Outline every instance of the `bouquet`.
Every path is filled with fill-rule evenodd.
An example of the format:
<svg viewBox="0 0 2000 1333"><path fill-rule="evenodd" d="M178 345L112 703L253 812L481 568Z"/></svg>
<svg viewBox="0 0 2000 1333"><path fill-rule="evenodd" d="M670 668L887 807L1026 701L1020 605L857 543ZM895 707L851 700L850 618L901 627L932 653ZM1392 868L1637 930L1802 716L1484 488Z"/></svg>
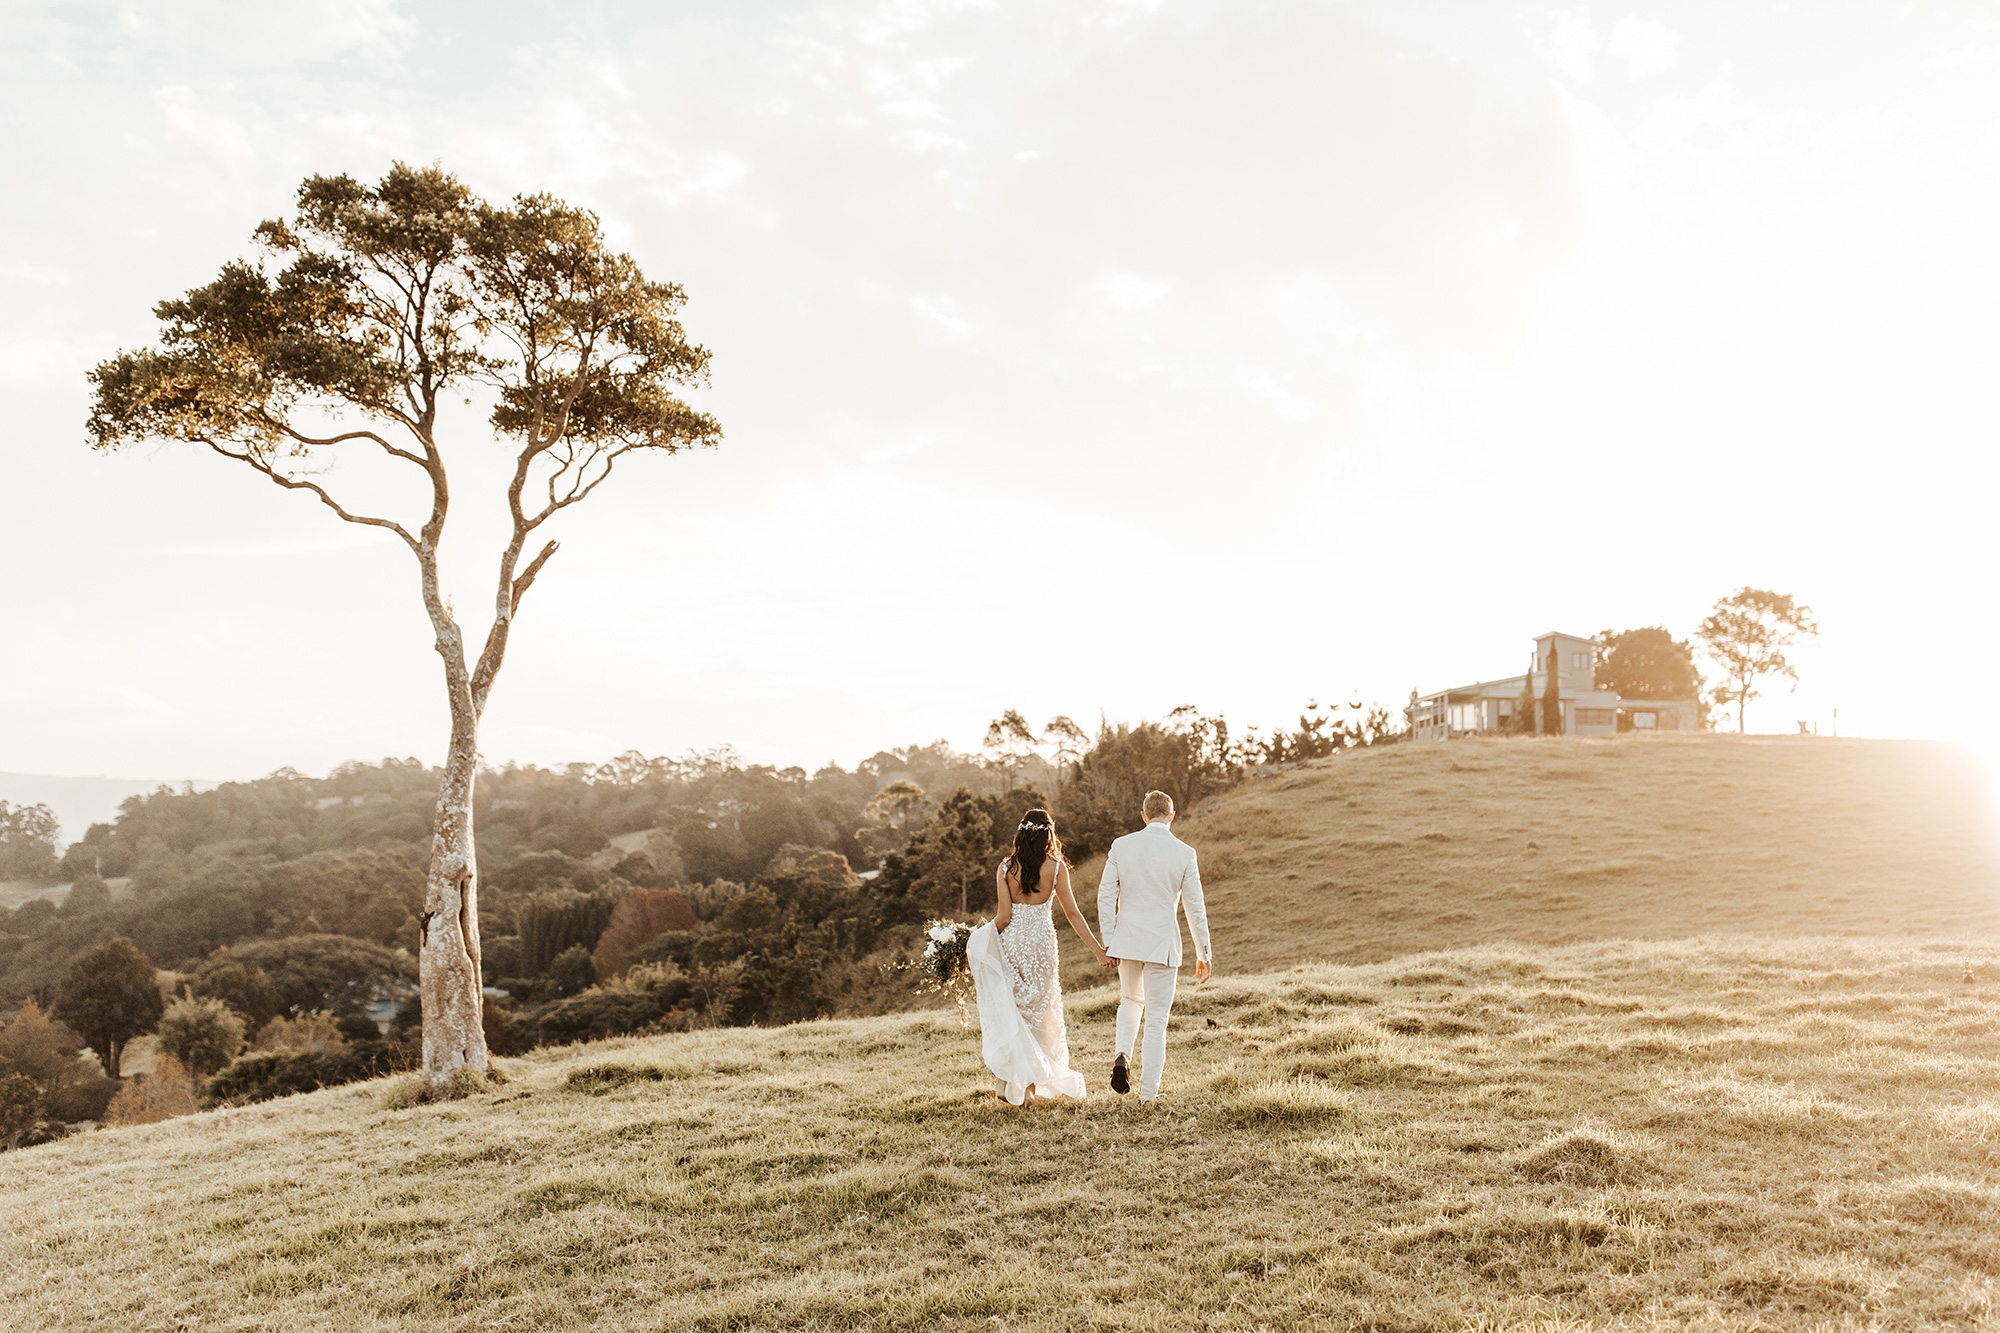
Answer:
<svg viewBox="0 0 2000 1333"><path fill-rule="evenodd" d="M966 993L970 986L970 973L967 962L967 942L973 928L965 923L935 918L926 925L927 943L919 959L894 966L914 967L921 975L917 993L945 993L950 995L958 1009L961 1026L967 1024Z"/></svg>
<svg viewBox="0 0 2000 1333"><path fill-rule="evenodd" d="M963 923L941 919L928 922L926 929L928 940L919 966L934 989L950 990L963 977L967 960L967 942L973 928Z"/></svg>

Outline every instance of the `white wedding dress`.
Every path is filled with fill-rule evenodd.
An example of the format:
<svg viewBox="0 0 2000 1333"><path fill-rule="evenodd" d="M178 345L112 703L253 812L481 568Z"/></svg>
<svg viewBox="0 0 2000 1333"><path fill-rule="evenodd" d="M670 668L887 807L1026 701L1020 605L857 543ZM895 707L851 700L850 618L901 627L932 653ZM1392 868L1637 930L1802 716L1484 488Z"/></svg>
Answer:
<svg viewBox="0 0 2000 1333"><path fill-rule="evenodd" d="M967 942L967 956L977 997L983 1056L996 1081L996 1090L1012 1104L1022 1105L1032 1084L1037 1096L1086 1096L1083 1076L1070 1068L1051 896L1046 902L1013 904L1008 929L998 932L991 921L973 930Z"/></svg>

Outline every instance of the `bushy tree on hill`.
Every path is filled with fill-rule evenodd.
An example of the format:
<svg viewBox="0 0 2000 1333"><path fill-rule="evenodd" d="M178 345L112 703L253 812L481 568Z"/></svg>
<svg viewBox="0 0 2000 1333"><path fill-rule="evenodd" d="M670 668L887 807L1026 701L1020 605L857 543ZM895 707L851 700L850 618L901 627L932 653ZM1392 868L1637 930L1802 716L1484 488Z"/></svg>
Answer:
<svg viewBox="0 0 2000 1333"><path fill-rule="evenodd" d="M415 979L415 968L407 955L364 940L329 934L313 934L239 944L210 957L196 972L191 985L206 988L212 975L231 965L263 972L275 992L282 1012L327 1012L337 1018L360 1012L368 1004L389 997Z"/></svg>
<svg viewBox="0 0 2000 1333"><path fill-rule="evenodd" d="M526 548L547 522L599 489L620 460L644 451L667 453L719 440L718 423L674 397L674 389L703 379L709 353L687 340L676 316L685 297L677 286L649 281L630 257L608 249L595 216L545 195L522 196L506 207L481 202L442 169L396 166L374 187L343 177L311 177L299 187L295 220L261 223L255 237L279 274L237 260L208 286L157 307L164 328L159 349L117 355L92 372L97 397L88 427L98 449L164 438L199 445L288 489L315 497L342 520L392 533L409 548L445 677L452 734L438 798L422 920L421 983L426 998L425 1066L431 1086L442 1092L460 1066L483 1071L474 803L479 727L523 598L557 548L551 541L530 559ZM507 498L512 528L499 561L492 622L474 657L439 580L438 555L452 497L438 408L476 385L493 391L492 432L514 443ZM416 526L348 508L327 489L325 459L354 446L417 469L430 494L429 511Z"/></svg>
<svg viewBox="0 0 2000 1333"><path fill-rule="evenodd" d="M97 1059L81 1058L82 1040L63 1023L50 1017L30 998L0 1031L0 1069L26 1076L37 1085L46 1115L69 1122L99 1119L116 1089L116 1081L104 1075Z"/></svg>
<svg viewBox="0 0 2000 1333"><path fill-rule="evenodd" d="M152 963L127 939L120 937L84 954L72 964L57 995L54 1015L80 1035L99 1056L108 1077L119 1078L124 1050L131 1038L154 1030L165 1008Z"/></svg>
<svg viewBox="0 0 2000 1333"><path fill-rule="evenodd" d="M1795 601L1791 595L1745 587L1718 601L1695 633L1724 672L1725 683L1716 689L1716 702L1736 707L1739 734L1744 730L1746 703L1760 696L1755 683L1770 676L1784 677L1796 688L1798 674L1788 655L1802 640L1818 636L1818 624L1810 608Z"/></svg>
<svg viewBox="0 0 2000 1333"><path fill-rule="evenodd" d="M34 880L50 878L57 873L56 841L59 825L53 813L44 805L15 806L0 800L0 880Z"/></svg>
<svg viewBox="0 0 2000 1333"><path fill-rule="evenodd" d="M243 1048L245 1041L245 1024L243 1019L220 1000L183 996L167 1006L159 1022L158 1049L178 1060L196 1077L206 1077L226 1066Z"/></svg>
<svg viewBox="0 0 2000 1333"><path fill-rule="evenodd" d="M285 1006L270 978L261 968L222 958L203 965L185 984L185 992L196 997L214 999L224 1004L244 1022L246 1031L255 1032L281 1013Z"/></svg>
<svg viewBox="0 0 2000 1333"><path fill-rule="evenodd" d="M1597 637L1598 653L1594 669L1595 688L1615 691L1625 698L1648 700L1699 699L1703 682L1694 660L1692 648L1686 641L1676 640L1665 628L1655 626L1622 631L1603 630Z"/></svg>

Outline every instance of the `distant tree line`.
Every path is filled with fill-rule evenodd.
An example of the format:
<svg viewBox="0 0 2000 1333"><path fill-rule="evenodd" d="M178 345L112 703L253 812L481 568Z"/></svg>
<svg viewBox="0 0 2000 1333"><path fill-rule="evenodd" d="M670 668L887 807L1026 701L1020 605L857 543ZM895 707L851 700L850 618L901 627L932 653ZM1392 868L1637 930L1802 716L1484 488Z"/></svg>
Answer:
<svg viewBox="0 0 2000 1333"><path fill-rule="evenodd" d="M1013 710L996 719L979 754L959 754L943 743L878 752L851 770L748 766L726 750L671 760L628 753L604 764L490 769L477 784L482 933L488 1045L502 1053L637 1031L780 1022L906 1006L911 988L884 965L903 959L927 916L981 911L1021 815L1035 805L1055 810L1074 858L1091 857L1132 826L1142 794L1159 787L1189 809L1260 764L1290 763L1395 739L1384 710L1309 705L1293 727L1233 734L1225 719L1182 707L1159 723L1100 724L1094 737L1064 717L1037 731ZM36 899L0 918L0 1142L103 1116L131 1124L198 1105L257 1100L409 1067L416 1059L421 1010L413 980L436 775L414 759L344 764L322 779L287 771L202 792L167 788L135 798L56 857L50 819L38 868L73 878L62 904ZM153 1073L119 1083L126 1046L154 1034Z"/></svg>

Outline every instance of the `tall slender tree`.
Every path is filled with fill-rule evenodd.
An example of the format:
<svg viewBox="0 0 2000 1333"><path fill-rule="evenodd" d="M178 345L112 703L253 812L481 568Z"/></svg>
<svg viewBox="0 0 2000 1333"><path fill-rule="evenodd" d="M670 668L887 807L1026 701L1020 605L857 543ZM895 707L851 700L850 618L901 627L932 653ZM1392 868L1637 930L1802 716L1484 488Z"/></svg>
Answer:
<svg viewBox="0 0 2000 1333"><path fill-rule="evenodd" d="M397 165L376 185L317 175L300 185L294 221L265 221L254 230L261 258L227 263L213 283L155 307L163 326L158 348L120 354L96 367L89 437L99 450L157 438L199 445L287 490L314 497L343 521L389 532L409 549L442 668L450 721L421 926L424 1067L434 1091L448 1090L461 1067L483 1072L489 1063L482 1030L473 803L479 728L524 596L558 548L551 540L523 564L530 540L553 518L592 495L627 455L716 444L720 426L673 391L705 380L710 353L687 339L677 317L685 298L680 286L648 280L632 257L609 249L595 215L542 193L497 206L478 199L445 170ZM505 498L510 532L497 560L492 619L475 658L439 580L438 558L452 496L441 407L481 389L492 395L491 433L512 456ZM362 511L335 495L325 479L329 460L357 449L417 471L430 499L417 523Z"/></svg>
<svg viewBox="0 0 2000 1333"><path fill-rule="evenodd" d="M1537 705L1533 679L1535 662L1531 652L1530 671L1525 675L1521 695L1516 703L1516 713L1513 730L1519 735L1534 736L1538 731L1536 714Z"/></svg>
<svg viewBox="0 0 2000 1333"><path fill-rule="evenodd" d="M1547 656L1547 676L1543 691L1541 716L1542 734L1552 736L1559 736L1564 734L1560 687L1559 657L1557 645L1553 640Z"/></svg>

